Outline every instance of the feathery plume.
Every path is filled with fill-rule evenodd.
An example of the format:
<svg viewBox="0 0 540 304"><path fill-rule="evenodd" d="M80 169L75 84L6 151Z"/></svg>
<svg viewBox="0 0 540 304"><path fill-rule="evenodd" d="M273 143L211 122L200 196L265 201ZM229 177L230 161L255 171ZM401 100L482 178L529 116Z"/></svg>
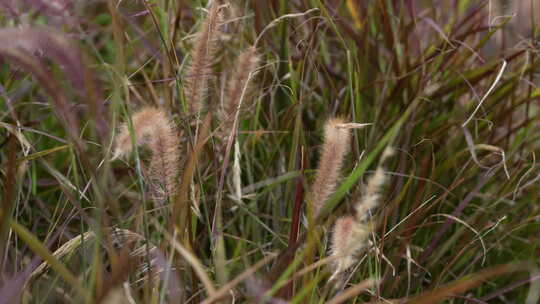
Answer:
<svg viewBox="0 0 540 304"><path fill-rule="evenodd" d="M368 181L365 187L364 193L360 199L355 205L356 217L357 221L362 222L366 221L369 215L369 211L376 207L380 201L381 193L380 193L386 181L386 177L384 173L384 169L383 165L386 160L394 154L394 149L388 146L384 151L380 159L380 163L375 172Z"/></svg>
<svg viewBox="0 0 540 304"><path fill-rule="evenodd" d="M257 68L260 60L255 47L249 47L240 54L235 64L236 69L229 79L226 91L224 105L220 114L223 125L222 126L224 132L229 132L233 126L234 119L237 112L249 87L250 78Z"/></svg>
<svg viewBox="0 0 540 304"><path fill-rule="evenodd" d="M366 225L359 225L354 217L347 215L349 216L344 216L337 219L334 225L331 242L332 246L331 251L331 256L336 257L334 264L335 271L330 280L350 267L354 262L354 256L352 254L368 244L363 241L368 238L370 231L369 227Z"/></svg>
<svg viewBox="0 0 540 304"><path fill-rule="evenodd" d="M333 264L334 272L330 280L336 279L339 275L353 264L355 255L361 250L367 247L369 244L368 238L371 231L371 226L368 220L369 211L377 206L380 200L382 188L386 180L384 173L383 165L386 159L393 155L394 151L392 148L387 148L383 153L380 163L373 176L370 177L365 187L364 193L354 206L356 213L354 217L349 215L338 218L335 223L331 242L332 243L331 256L336 258Z"/></svg>
<svg viewBox="0 0 540 304"><path fill-rule="evenodd" d="M135 138L137 146L146 146L151 150L152 154L148 171L154 193L156 199L161 199L175 194L177 187L177 177L179 169L179 138L176 130L173 124L167 115L163 110L152 107L144 107L133 115L131 119ZM123 124L117 136L114 158L121 156L132 151L131 136L127 124Z"/></svg>
<svg viewBox="0 0 540 304"><path fill-rule="evenodd" d="M335 190L340 174L344 157L349 150L350 136L349 128L339 127L343 124L343 120L339 118L331 118L326 123L324 129L324 141L321 154L318 165L318 169L312 189L311 201L314 218L318 216L328 198Z"/></svg>
<svg viewBox="0 0 540 304"><path fill-rule="evenodd" d="M208 88L208 80L211 73L211 65L215 55L217 44L218 28L221 20L218 0L213 0L209 12L200 29L196 36L191 54L191 62L187 72L184 89L184 94L191 114L196 113L202 109L203 104Z"/></svg>

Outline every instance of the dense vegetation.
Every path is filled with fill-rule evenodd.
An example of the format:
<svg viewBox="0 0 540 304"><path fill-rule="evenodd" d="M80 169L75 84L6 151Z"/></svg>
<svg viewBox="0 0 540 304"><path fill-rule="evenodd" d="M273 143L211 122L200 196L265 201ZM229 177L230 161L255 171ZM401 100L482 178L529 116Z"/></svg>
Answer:
<svg viewBox="0 0 540 304"><path fill-rule="evenodd" d="M186 1L152 0L147 1L7 0L0 1L0 303L442 303L536 303L540 300L538 168L535 154L540 151L539 70L540 5L531 0L512 1L355 1Z"/></svg>

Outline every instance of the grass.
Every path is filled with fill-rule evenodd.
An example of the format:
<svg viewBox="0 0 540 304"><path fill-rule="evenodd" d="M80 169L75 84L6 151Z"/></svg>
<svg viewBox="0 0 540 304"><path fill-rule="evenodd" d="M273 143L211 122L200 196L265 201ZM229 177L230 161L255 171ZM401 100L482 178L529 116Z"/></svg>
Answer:
<svg viewBox="0 0 540 304"><path fill-rule="evenodd" d="M89 2L4 1L0 20L0 303L507 303L537 303L540 278L537 237L540 232L538 196L539 166L535 158L540 149L538 61L539 14L536 7L501 6L499 1L333 1L216 1L213 6L203 1L109 1ZM385 187L370 195L377 198L366 215L356 214L369 229L369 240L352 239L364 243L364 250L352 253L353 264L336 278L334 266L342 256L332 254L333 223L346 217L352 226L358 202L366 193L365 185L376 172L386 146L396 151L384 164ZM323 186L316 182L321 152L331 156L323 135L326 121L338 116L346 123L370 123L359 130L352 128L341 166ZM143 107L158 108L167 121L154 124L135 115ZM317 187L326 187L322 209L314 215L311 198ZM121 158L116 152L121 130L124 147ZM166 151L181 151L179 160Z"/></svg>

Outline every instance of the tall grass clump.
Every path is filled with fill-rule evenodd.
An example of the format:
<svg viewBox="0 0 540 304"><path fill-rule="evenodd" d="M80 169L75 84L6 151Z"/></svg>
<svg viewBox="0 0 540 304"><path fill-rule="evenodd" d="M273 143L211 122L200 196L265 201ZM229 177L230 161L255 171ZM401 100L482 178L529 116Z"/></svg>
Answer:
<svg viewBox="0 0 540 304"><path fill-rule="evenodd" d="M444 1L138 1L27 1L0 1L0 303L535 303L539 303L540 277L537 237L540 232L538 199L540 132L538 37L540 17L536 1L468 0Z"/></svg>

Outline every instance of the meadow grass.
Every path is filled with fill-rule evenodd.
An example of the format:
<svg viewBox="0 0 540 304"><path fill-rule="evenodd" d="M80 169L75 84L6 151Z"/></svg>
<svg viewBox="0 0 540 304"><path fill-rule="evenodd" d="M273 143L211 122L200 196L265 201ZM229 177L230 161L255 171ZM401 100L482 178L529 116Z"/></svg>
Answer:
<svg viewBox="0 0 540 304"><path fill-rule="evenodd" d="M0 303L514 303L537 303L540 299L540 260L538 256L540 171L535 157L540 148L539 66L540 6L529 0L504 5L506 1L355 1L178 1L162 0L142 1L0 1Z"/></svg>

